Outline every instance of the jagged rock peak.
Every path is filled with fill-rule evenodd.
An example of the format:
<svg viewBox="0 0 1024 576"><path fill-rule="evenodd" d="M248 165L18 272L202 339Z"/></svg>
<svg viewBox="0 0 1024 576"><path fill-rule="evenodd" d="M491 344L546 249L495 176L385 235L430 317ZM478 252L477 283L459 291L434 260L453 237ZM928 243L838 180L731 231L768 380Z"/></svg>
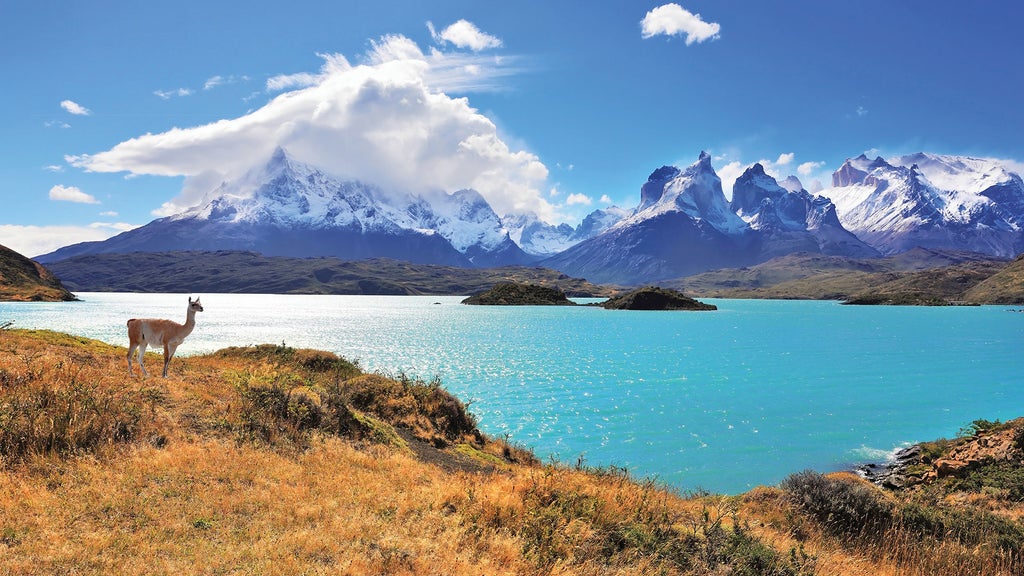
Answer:
<svg viewBox="0 0 1024 576"><path fill-rule="evenodd" d="M755 163L744 172L754 175L766 175L763 165L759 163Z"/></svg>
<svg viewBox="0 0 1024 576"><path fill-rule="evenodd" d="M834 187L843 187L861 184L867 176L870 169L868 166L869 161L865 155L863 154L854 159L847 159L839 169L834 172L832 178Z"/></svg>
<svg viewBox="0 0 1024 576"><path fill-rule="evenodd" d="M804 189L803 185L799 178L794 175L791 175L782 181L778 182L779 185L790 192L799 192Z"/></svg>
<svg viewBox="0 0 1024 576"><path fill-rule="evenodd" d="M264 166L263 172L268 174L278 172L291 167L293 160L292 158L283 147L277 146L272 154L270 158Z"/></svg>
<svg viewBox="0 0 1024 576"><path fill-rule="evenodd" d="M871 163L868 167L871 171L877 168L884 167L892 168L893 166L886 162L882 157L878 156Z"/></svg>
<svg viewBox="0 0 1024 576"><path fill-rule="evenodd" d="M681 172L678 167L665 165L654 171L649 177L647 181L641 188L641 198L638 210L641 210L660 201L663 196L666 183L679 176Z"/></svg>
<svg viewBox="0 0 1024 576"><path fill-rule="evenodd" d="M655 170L648 178L648 182L665 182L675 177L680 173L680 169L678 167L665 165Z"/></svg>

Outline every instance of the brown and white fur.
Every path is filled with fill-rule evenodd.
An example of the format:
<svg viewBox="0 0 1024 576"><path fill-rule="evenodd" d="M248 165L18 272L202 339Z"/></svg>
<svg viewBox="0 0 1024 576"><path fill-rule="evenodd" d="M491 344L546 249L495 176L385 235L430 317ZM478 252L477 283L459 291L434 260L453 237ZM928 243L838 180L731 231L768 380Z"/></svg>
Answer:
<svg viewBox="0 0 1024 576"><path fill-rule="evenodd" d="M132 358L138 348L137 360L143 376L148 376L143 361L147 346L163 346L164 358L163 377L167 377L169 363L177 348L192 331L195 326L195 312L202 312L203 308L198 297L193 301L190 296L186 321L183 325L167 319L131 319L127 321L128 334L130 343L127 355L127 360L130 374L134 374Z"/></svg>

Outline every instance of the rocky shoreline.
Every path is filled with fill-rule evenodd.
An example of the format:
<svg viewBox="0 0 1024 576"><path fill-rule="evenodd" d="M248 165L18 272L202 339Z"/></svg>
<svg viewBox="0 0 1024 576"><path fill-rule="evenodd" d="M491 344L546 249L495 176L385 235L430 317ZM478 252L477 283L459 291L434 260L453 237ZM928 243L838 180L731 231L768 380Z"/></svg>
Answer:
<svg viewBox="0 0 1024 576"><path fill-rule="evenodd" d="M954 439L920 443L899 450L887 462L862 464L853 469L855 473L882 488L893 490L900 490L950 477L962 477L983 466L1009 462L1024 465L1024 417L1004 423L975 421L973 434ZM978 422L983 422L991 427L980 427Z"/></svg>
<svg viewBox="0 0 1024 576"><path fill-rule="evenodd" d="M922 449L920 444L916 444L909 447L898 450L891 459L881 463L869 463L860 465L853 469L855 473L878 486L887 489L902 489L908 486L908 478L907 471L910 466L920 464Z"/></svg>

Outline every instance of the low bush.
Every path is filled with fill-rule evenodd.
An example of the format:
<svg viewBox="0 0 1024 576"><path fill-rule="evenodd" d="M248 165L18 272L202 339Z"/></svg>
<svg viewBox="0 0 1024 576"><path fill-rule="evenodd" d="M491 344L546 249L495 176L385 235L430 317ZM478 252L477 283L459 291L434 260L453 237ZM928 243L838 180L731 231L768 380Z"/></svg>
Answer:
<svg viewBox="0 0 1024 576"><path fill-rule="evenodd" d="M811 471L804 471L789 476L780 484L792 503L816 519L832 535L848 541L863 538L876 537L892 524L893 504L884 498L879 490L870 485L851 478L833 478Z"/></svg>
<svg viewBox="0 0 1024 576"><path fill-rule="evenodd" d="M410 430L417 437L441 448L468 438L480 442L482 438L474 418L463 403L441 387L439 381L425 382L405 377L392 378L377 374L361 374L348 378L355 366L327 353L315 354L310 351L290 351L273 345L230 351L287 364L263 363L259 369L233 373L234 386L240 397L240 433L244 439L271 442L281 439L293 444L304 445L306 431L317 430L332 434L371 439L381 437L379 426L367 428L366 422L372 421ZM303 368L297 372L292 369L296 366Z"/></svg>

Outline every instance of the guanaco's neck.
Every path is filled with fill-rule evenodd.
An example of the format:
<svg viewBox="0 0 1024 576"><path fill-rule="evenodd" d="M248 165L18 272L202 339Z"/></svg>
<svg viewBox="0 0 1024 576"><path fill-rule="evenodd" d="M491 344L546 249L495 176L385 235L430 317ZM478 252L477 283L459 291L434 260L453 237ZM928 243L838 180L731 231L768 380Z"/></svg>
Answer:
<svg viewBox="0 0 1024 576"><path fill-rule="evenodd" d="M185 333L187 334L191 332L195 325L195 318L196 310L190 307L187 311L187 317L184 326L186 330Z"/></svg>

